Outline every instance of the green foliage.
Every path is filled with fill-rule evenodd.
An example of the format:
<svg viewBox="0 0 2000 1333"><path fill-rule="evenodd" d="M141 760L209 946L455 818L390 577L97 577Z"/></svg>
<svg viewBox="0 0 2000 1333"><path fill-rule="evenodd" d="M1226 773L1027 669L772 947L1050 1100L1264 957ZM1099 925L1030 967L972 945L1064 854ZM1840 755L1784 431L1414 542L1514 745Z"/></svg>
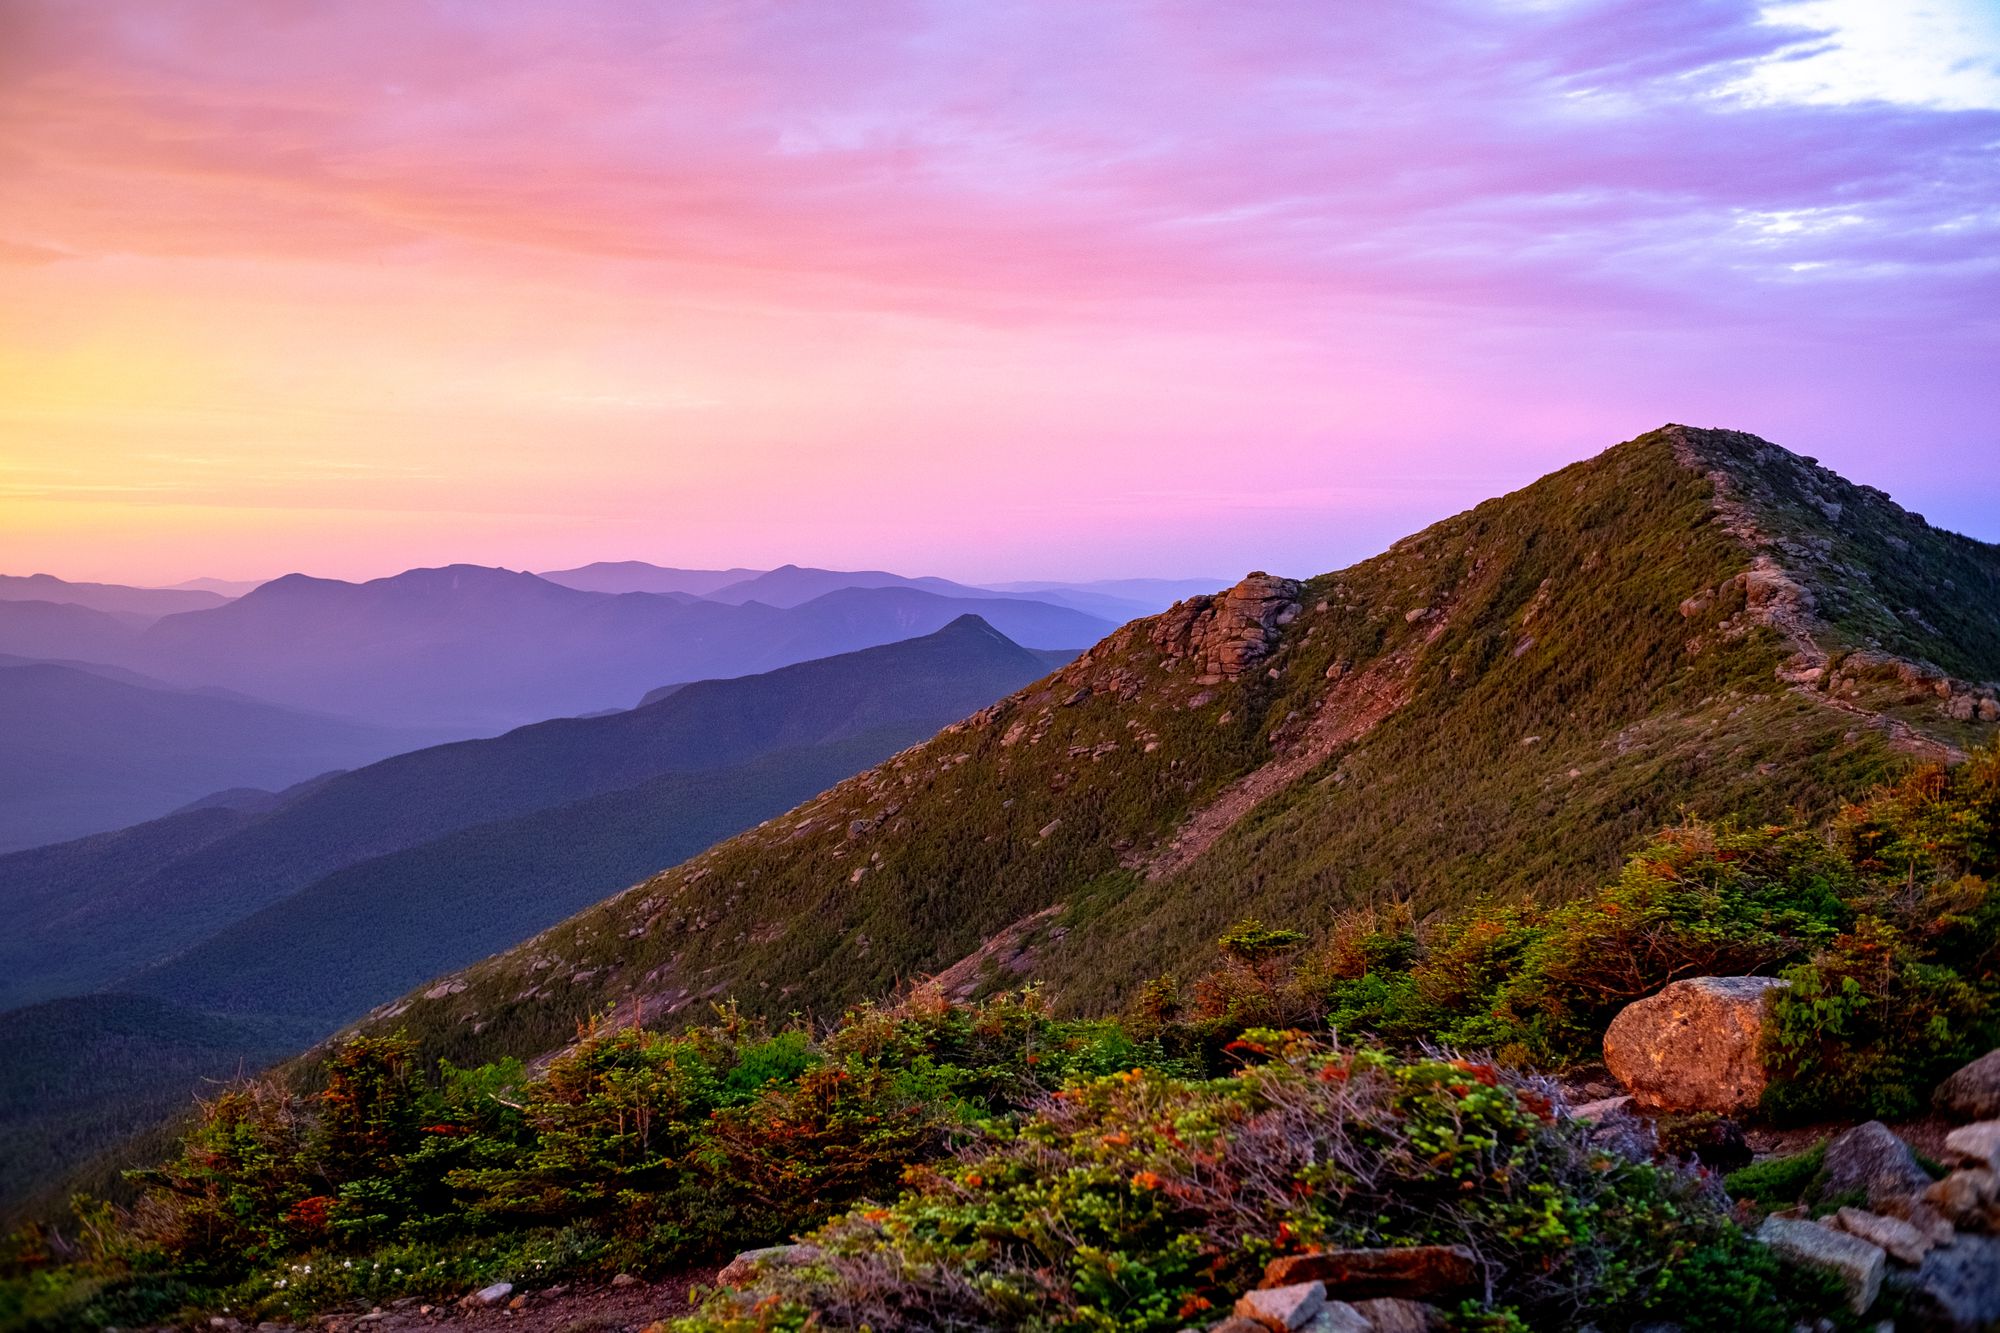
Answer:
<svg viewBox="0 0 2000 1333"><path fill-rule="evenodd" d="M1326 1244L1471 1244L1494 1282L1494 1305L1537 1327L1573 1327L1584 1308L1598 1318L1638 1318L1722 1291L1756 1328L1789 1326L1775 1270L1690 1180L1592 1148L1585 1128L1555 1118L1537 1089L1486 1064L1395 1058L1266 1030L1246 1034L1241 1048L1254 1058L1236 1077L1194 1081L1138 1069L1070 1085L1045 1107L939 1170L922 1174L895 1205L856 1210L813 1236L824 1257L810 1266L767 1275L749 1303L724 1295L682 1326L691 1333L798 1327L808 1316L825 1327L1169 1330L1213 1317L1276 1255Z"/></svg>
<svg viewBox="0 0 2000 1333"><path fill-rule="evenodd" d="M1726 1176L1725 1185L1732 1197L1750 1200L1765 1209L1774 1209L1802 1201L1824 1167L1825 1144L1821 1143L1801 1153L1767 1159L1739 1169Z"/></svg>

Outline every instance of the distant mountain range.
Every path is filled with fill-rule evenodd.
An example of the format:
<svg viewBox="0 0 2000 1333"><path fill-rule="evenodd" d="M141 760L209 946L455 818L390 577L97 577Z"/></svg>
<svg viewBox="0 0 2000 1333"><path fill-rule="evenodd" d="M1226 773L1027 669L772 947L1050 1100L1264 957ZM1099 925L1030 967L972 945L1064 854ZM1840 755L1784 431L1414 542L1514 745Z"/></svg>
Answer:
<svg viewBox="0 0 2000 1333"><path fill-rule="evenodd" d="M184 685L219 685L285 706L327 712L389 726L420 726L476 735L535 720L632 706L655 687L682 681L746 674L929 633L972 611L1016 642L1035 647L1080 648L1107 633L1115 622L1048 601L991 594L957 598L910 586L840 587L785 606L696 599L687 593L585 591L521 572L462 565L420 570L359 584L293 574L261 585L236 600L137 626L80 605L0 601L0 653L104 662Z"/></svg>
<svg viewBox="0 0 2000 1333"><path fill-rule="evenodd" d="M741 678L691 683L655 705L595 718L548 721L492 739L432 747L303 786L281 796L213 803L119 832L0 857L0 1009L30 1003L46 1023L74 1033L77 1052L119 1051L134 1117L155 1103L159 1080L296 1048L424 979L506 947L629 883L785 809L1047 673L1071 654L1022 648L970 615L924 637ZM69 1106L93 1076L43 1052L50 1107ZM0 1079L0 1140L71 1132L63 1116L43 1125L27 1095L10 1131ZM136 1033L151 1022L163 1033L157 1062ZM138 1123L107 1111L102 1125Z"/></svg>
<svg viewBox="0 0 2000 1333"><path fill-rule="evenodd" d="M229 598L215 591L189 588L171 589L152 589L96 583L73 583L43 573L24 577L0 575L0 601L21 601L69 604L145 622L178 612L208 609L224 604Z"/></svg>
<svg viewBox="0 0 2000 1333"><path fill-rule="evenodd" d="M437 732L383 728L287 709L218 690L191 691L109 667L0 656L0 825L0 852L63 841L152 818L227 787L284 787L328 770L350 768L441 739Z"/></svg>

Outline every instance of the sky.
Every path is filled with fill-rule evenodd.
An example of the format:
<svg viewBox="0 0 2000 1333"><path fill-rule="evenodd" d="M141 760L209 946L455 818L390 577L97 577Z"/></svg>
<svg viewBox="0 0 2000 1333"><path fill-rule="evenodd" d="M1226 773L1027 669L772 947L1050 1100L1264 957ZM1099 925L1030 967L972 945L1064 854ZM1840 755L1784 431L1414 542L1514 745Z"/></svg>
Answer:
<svg viewBox="0 0 2000 1333"><path fill-rule="evenodd" d="M1327 5L1323 0L660 2L653 0L0 0L0 571L148 583L303 571L352 578L459 560L535 570L625 558L693 566L820 564L988 579L1315 573L1349 564L1419 526L1668 421L1751 430L1887 491L1937 524L2000 541L2000 4L1993 0L1480 0Z"/></svg>

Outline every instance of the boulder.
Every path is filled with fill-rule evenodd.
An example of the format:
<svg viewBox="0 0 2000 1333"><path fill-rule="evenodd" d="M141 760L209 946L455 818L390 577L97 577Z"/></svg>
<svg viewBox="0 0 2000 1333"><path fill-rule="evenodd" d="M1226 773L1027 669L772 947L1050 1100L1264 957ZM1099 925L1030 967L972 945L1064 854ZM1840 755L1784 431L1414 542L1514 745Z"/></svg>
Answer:
<svg viewBox="0 0 2000 1333"><path fill-rule="evenodd" d="M1931 1237L1906 1220L1882 1215L1850 1207L1841 1207L1834 1219L1838 1228L1880 1247L1894 1259L1913 1266L1921 1263L1925 1254L1934 1246Z"/></svg>
<svg viewBox="0 0 2000 1333"><path fill-rule="evenodd" d="M1762 1027L1771 992L1788 984L1771 977L1703 977L1672 983L1655 995L1626 1006L1611 1022L1603 1043L1605 1063L1641 1106L1663 1111L1711 1111L1724 1115L1754 1109L1769 1079L1760 1051Z"/></svg>
<svg viewBox="0 0 2000 1333"><path fill-rule="evenodd" d="M1929 1186L1924 1193L1924 1198L1955 1224L1961 1226L1979 1226L1985 1221L1987 1213L2000 1197L2000 1178L1993 1170L1985 1168L1959 1169Z"/></svg>
<svg viewBox="0 0 2000 1333"><path fill-rule="evenodd" d="M1850 1128L1828 1142L1825 1152L1822 1198L1858 1192L1873 1205L1882 1200L1925 1190L1932 1183L1929 1174L1925 1172L1906 1143L1879 1121L1872 1121Z"/></svg>
<svg viewBox="0 0 2000 1333"><path fill-rule="evenodd" d="M2000 1324L2000 1238L1962 1234L1952 1246L1931 1249L1916 1272L1897 1274L1891 1283L1902 1296L1903 1308L1899 1327L1946 1330L1956 1333L1978 1333Z"/></svg>
<svg viewBox="0 0 2000 1333"><path fill-rule="evenodd" d="M1934 1103L1941 1112L1961 1118L1980 1120L2000 1117L2000 1048L1973 1061L1947 1078L1934 1092Z"/></svg>
<svg viewBox="0 0 2000 1333"><path fill-rule="evenodd" d="M1461 1246L1433 1245L1317 1251L1278 1258L1266 1266L1263 1283L1268 1287L1304 1282L1320 1282L1331 1296L1350 1301L1384 1298L1416 1300L1468 1291L1480 1285L1480 1275L1473 1252Z"/></svg>
<svg viewBox="0 0 2000 1333"><path fill-rule="evenodd" d="M1828 1272L1841 1280L1854 1313L1863 1314L1873 1305L1881 1290L1887 1266L1886 1252L1872 1243L1814 1222L1773 1216L1765 1219L1756 1236L1787 1262Z"/></svg>
<svg viewBox="0 0 2000 1333"><path fill-rule="evenodd" d="M1956 1128L1948 1133L1944 1141L1944 1146L1948 1154L1961 1161L1974 1165L2000 1167L2000 1119L1989 1119Z"/></svg>
<svg viewBox="0 0 2000 1333"><path fill-rule="evenodd" d="M1287 1333L1304 1328L1326 1306L1325 1289L1319 1282L1300 1282L1283 1286L1263 1288L1246 1293L1237 1301L1234 1310L1235 1315L1254 1321L1275 1333Z"/></svg>

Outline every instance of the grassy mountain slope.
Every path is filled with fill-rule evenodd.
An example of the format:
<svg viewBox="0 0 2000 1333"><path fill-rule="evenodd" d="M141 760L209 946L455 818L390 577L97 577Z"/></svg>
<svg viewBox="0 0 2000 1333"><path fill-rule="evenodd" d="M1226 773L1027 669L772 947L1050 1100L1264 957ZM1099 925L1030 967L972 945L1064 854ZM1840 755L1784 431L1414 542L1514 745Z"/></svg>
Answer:
<svg viewBox="0 0 2000 1333"><path fill-rule="evenodd" d="M984 622L970 616L926 637L747 677L691 684L656 705L596 718L554 720L488 740L430 747L343 774L172 858L149 863L138 852L157 832L164 844L222 824L182 822L120 840L0 857L0 903L16 926L0 943L0 1006L93 989L172 956L230 924L346 867L422 844L470 826L515 817L634 786L664 774L720 770L776 751L841 742L885 727L940 726L1045 673L1046 659L1005 639Z"/></svg>
<svg viewBox="0 0 2000 1333"><path fill-rule="evenodd" d="M1609 872L1636 837L1681 812L1813 812L1880 775L1903 753L1937 754L1991 727L2000 705L1966 682L2000 677L1998 603L1972 595L2000 574L1996 549L1952 537L1753 436L1669 426L1441 523L1352 568L1300 583L1262 577L1121 629L1061 672L801 807L476 966L382 1018L455 1059L549 1048L569 1038L579 1015L617 1001L671 1016L728 993L759 1010L820 1012L952 964L973 990L1028 970L1054 980L1067 1005L1106 1005L1248 913L1314 926L1353 905L1396 896L1427 910L1488 895L1566 896ZM1798 502L1834 527L1823 559L1786 561L1793 545L1823 536ZM1886 627L1866 609L1886 595L1901 604Z"/></svg>

